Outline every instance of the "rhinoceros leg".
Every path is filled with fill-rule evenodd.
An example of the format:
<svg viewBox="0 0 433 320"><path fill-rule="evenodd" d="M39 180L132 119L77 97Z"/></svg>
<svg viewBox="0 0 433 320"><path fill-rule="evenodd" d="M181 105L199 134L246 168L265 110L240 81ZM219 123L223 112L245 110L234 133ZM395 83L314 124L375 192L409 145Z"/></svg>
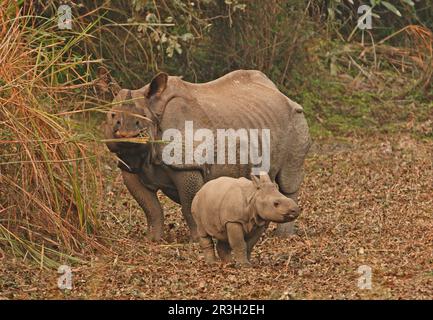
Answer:
<svg viewBox="0 0 433 320"><path fill-rule="evenodd" d="M295 223L293 222L289 222L285 223L277 224L276 235L282 238L290 236L295 234Z"/></svg>
<svg viewBox="0 0 433 320"><path fill-rule="evenodd" d="M286 165L283 167L277 175L276 180L280 188L280 191L286 196L292 199L297 203L298 194L304 175L303 167L305 158L310 148L312 142L309 134L309 130L307 122L300 106L295 104L295 108L297 110L292 120L293 122L293 126L289 132L290 140L288 147L289 152ZM279 236L286 236L294 234L294 222L287 223L278 225L276 234ZM294 102L290 100L288 104L293 104Z"/></svg>
<svg viewBox="0 0 433 320"><path fill-rule="evenodd" d="M207 263L211 263L216 262L215 250L215 246L212 238L206 231L201 223L199 223L197 227L197 233L200 247L203 253L205 260Z"/></svg>
<svg viewBox="0 0 433 320"><path fill-rule="evenodd" d="M286 196L292 199L297 203L298 201L298 194L301 183L303 179L303 172L302 167L295 172L287 168L283 169L277 177L277 182L280 188L280 192ZM286 237L295 234L294 222L289 222L277 225L276 235L280 237Z"/></svg>
<svg viewBox="0 0 433 320"><path fill-rule="evenodd" d="M138 175L122 171L123 180L128 190L146 214L148 225L148 235L149 239L153 241L157 241L161 240L163 232L163 223L164 219L162 209L158 199L155 192L145 187L141 182Z"/></svg>
<svg viewBox="0 0 433 320"><path fill-rule="evenodd" d="M247 245L244 236L243 228L241 224L236 222L228 222L226 225L228 240L231 248L232 248L235 261L243 266L249 266L251 265L248 259L247 254Z"/></svg>
<svg viewBox="0 0 433 320"><path fill-rule="evenodd" d="M216 261L214 243L212 239L213 238L208 235L204 236L200 236L199 238L199 242L201 249L202 249L205 260L208 263L212 263Z"/></svg>
<svg viewBox="0 0 433 320"><path fill-rule="evenodd" d="M248 260L250 260L253 247L255 246L258 241L265 230L267 229L268 225L268 224L261 226L256 230L254 232L247 240L247 254Z"/></svg>
<svg viewBox="0 0 433 320"><path fill-rule="evenodd" d="M231 261L231 249L229 243L225 241L218 240L216 248L217 248L218 255L223 262L227 262Z"/></svg>
<svg viewBox="0 0 433 320"><path fill-rule="evenodd" d="M200 171L176 171L173 177L174 182L178 191L179 196L182 208L182 213L188 226L190 230L192 240L197 242L198 238L197 231L197 227L195 222L191 213L191 209L192 201L195 195L200 189L204 183L202 175Z"/></svg>

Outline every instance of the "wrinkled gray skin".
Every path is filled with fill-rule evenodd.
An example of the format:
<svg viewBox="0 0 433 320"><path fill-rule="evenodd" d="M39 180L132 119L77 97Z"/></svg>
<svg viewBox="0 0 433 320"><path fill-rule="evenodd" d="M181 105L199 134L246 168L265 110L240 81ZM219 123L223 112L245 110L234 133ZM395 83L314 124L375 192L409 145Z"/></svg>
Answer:
<svg viewBox="0 0 433 320"><path fill-rule="evenodd" d="M270 222L283 223L295 220L299 214L299 207L294 201L279 192L276 184L272 182L266 173L262 173L259 179L252 174L251 181L245 178L236 179L228 177L221 177L206 183L195 196L192 203L192 214L197 224L199 240L205 259L209 264L216 261L213 238L217 239L217 249L219 257L226 262L231 261L231 250L236 262L242 265L249 266L252 249L268 226Z"/></svg>
<svg viewBox="0 0 433 320"><path fill-rule="evenodd" d="M303 163L311 142L308 127L302 107L282 94L270 80L261 71L247 70L237 70L209 83L196 84L185 82L180 77L168 76L164 73L158 74L149 84L138 90L121 89L114 100L116 104L108 115L104 127L105 137L109 139L144 135L156 140L160 140L165 129L175 128L183 131L186 119L194 122L194 129L207 128L213 130L216 137L216 129L259 129L266 128L271 130L271 153L269 177L277 183L282 194L297 201L298 192L303 178ZM151 143L139 144L109 142L106 146L128 165L120 164L124 182L129 191L146 213L148 221L150 238L156 241L161 239L163 231L163 214L156 193L159 189L170 198L182 206L182 212L189 227L193 239L197 238L196 226L191 214L191 202L198 190L208 181L222 176L237 177L249 177L252 168L251 164L208 164L168 165L163 162L161 156L164 145ZM286 235L292 230L290 222L278 225L277 234Z"/></svg>

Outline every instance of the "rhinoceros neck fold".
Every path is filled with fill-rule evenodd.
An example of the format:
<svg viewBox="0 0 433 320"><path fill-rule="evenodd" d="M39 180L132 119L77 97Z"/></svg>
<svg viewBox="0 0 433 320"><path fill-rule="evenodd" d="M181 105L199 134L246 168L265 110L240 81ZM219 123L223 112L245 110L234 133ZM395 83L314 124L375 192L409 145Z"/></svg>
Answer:
<svg viewBox="0 0 433 320"><path fill-rule="evenodd" d="M126 148L120 148L115 152L119 160L118 167L122 170L132 173L138 173L142 171L144 165L148 165L152 164L152 148L149 146L138 145L140 146L136 148L132 147Z"/></svg>

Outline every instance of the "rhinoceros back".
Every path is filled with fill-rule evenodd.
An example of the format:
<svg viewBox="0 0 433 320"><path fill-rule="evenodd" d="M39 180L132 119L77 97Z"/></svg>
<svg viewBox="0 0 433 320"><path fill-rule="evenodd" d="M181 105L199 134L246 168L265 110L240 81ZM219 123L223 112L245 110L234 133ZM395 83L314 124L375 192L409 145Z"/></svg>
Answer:
<svg viewBox="0 0 433 320"><path fill-rule="evenodd" d="M216 80L207 83L199 84L188 83L175 77L171 80L179 92L167 105L161 124L163 130L173 128L180 130L185 138L185 121L193 125L193 129L211 129L216 140L218 129L223 130L232 129L236 130L243 129L251 134L258 129L258 148L262 151L261 139L262 129L268 129L270 134L270 175L273 179L280 168L285 162L288 156L288 148L293 125L293 118L299 112L295 109L301 107L280 92L274 84L261 71L247 70L239 70L228 74ZM223 175L227 175L235 177L245 176L250 173L253 164L231 164L227 163L223 165L210 165L208 180ZM178 168L192 168L186 164L172 165ZM202 141L194 141L195 146L199 145ZM217 146L217 140L213 145Z"/></svg>

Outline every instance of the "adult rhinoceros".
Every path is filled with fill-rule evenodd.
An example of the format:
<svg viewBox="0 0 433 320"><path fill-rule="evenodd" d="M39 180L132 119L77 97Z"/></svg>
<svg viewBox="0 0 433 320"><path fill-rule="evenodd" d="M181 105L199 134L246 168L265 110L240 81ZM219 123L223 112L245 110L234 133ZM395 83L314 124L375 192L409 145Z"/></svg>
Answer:
<svg viewBox="0 0 433 320"><path fill-rule="evenodd" d="M108 148L120 158L119 166L122 170L123 180L128 190L143 209L147 216L150 238L157 241L162 237L164 219L160 203L157 197L158 189L182 206L182 213L190 229L192 239L196 238L196 226L191 214L191 203L197 191L208 181L222 176L237 177L250 177L253 161L240 163L240 137L235 135L242 129L253 133L256 129L270 133L269 156L270 164L268 172L271 179L277 183L281 192L296 201L298 193L303 177L303 163L311 142L307 123L301 106L282 94L277 88L262 72L254 70L237 70L211 82L197 84L184 81L180 78L163 73L157 74L149 84L138 90L121 89L114 99L114 108L108 113L104 131ZM144 144L116 141L114 140L146 136L151 140L161 140L165 132L176 129L183 135L188 135L185 124L193 124L195 129L209 129L205 132L217 133L220 129L233 129L227 139L234 138L238 153L235 162L221 164L216 154L206 158L214 161L186 163L187 150L181 157L185 163L166 162L163 156L164 150L168 145L149 142ZM289 233L293 226L286 224L278 225L277 233L281 235ZM263 148L264 139L255 146ZM186 145L186 140L181 142L182 147Z"/></svg>

